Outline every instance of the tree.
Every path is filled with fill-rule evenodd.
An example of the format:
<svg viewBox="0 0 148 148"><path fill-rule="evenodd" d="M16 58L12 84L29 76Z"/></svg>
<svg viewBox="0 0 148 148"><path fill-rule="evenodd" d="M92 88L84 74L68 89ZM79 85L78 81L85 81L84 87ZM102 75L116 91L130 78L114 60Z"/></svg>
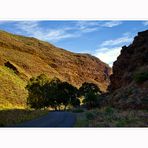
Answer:
<svg viewBox="0 0 148 148"><path fill-rule="evenodd" d="M44 89L46 93L46 98L48 106L49 106L55 109L56 111L58 107L60 110L61 101L59 93L60 90L59 87L60 86L62 82L59 80L61 79L59 79L55 77L56 78L53 78L50 82L45 84Z"/></svg>
<svg viewBox="0 0 148 148"><path fill-rule="evenodd" d="M81 87L79 89L79 94L80 98L81 96L85 96L84 97L83 103L90 109L97 106L98 104L99 106L99 99L102 92L100 90L96 84L90 83L84 82L86 83L83 83Z"/></svg>
<svg viewBox="0 0 148 148"><path fill-rule="evenodd" d="M71 101L71 105L74 107L79 107L80 105L80 100L77 98L72 98Z"/></svg>
<svg viewBox="0 0 148 148"><path fill-rule="evenodd" d="M101 94L102 92L101 91L96 84L90 83L84 82L86 83L83 83L81 87L79 89L79 96L84 96L91 92Z"/></svg>
<svg viewBox="0 0 148 148"><path fill-rule="evenodd" d="M46 100L45 96L44 85L48 82L48 78L43 74L40 75L36 77L31 78L28 83L26 87L26 88L28 91L27 106L28 104L31 108L40 109L45 107L45 101L46 103L45 98Z"/></svg>
<svg viewBox="0 0 148 148"><path fill-rule="evenodd" d="M92 109L92 108L97 106L98 105L98 101L99 95L93 92L90 92L85 95L85 100L84 98L83 103L89 108L87 109Z"/></svg>
<svg viewBox="0 0 148 148"><path fill-rule="evenodd" d="M47 107L49 107L49 106L55 109L56 110L61 108L61 105L64 105L65 111L68 105L77 106L80 104L78 99L77 98L78 89L70 84L69 83L60 81L61 80L57 78L53 78L50 82L48 79L44 74L43 76L43 74L36 77L31 78L28 83L26 87L26 90L27 88L29 94L27 100L27 104L32 108L39 109Z"/></svg>
<svg viewBox="0 0 148 148"><path fill-rule="evenodd" d="M59 88L59 95L61 96L58 96L62 99L62 103L65 107L65 109L66 111L66 107L69 105L75 106L76 102L78 106L80 104L77 99L78 89L72 85L66 82L64 82L62 83L61 84Z"/></svg>
<svg viewBox="0 0 148 148"><path fill-rule="evenodd" d="M48 103L47 104L53 108L55 108L55 110L59 109L60 111L60 108L63 104L64 106L65 111L67 107L69 105L75 106L76 104L79 105L79 103L77 99L77 97L78 89L67 82L63 82L58 79L59 78L54 78L51 82L46 84L45 87L46 93L46 97L48 101Z"/></svg>

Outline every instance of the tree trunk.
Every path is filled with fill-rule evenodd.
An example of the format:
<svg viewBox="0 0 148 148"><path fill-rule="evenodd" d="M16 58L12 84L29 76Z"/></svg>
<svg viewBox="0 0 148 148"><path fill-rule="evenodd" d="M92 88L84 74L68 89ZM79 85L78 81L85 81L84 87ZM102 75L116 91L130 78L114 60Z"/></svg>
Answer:
<svg viewBox="0 0 148 148"><path fill-rule="evenodd" d="M57 107L55 105L55 111L57 111Z"/></svg>
<svg viewBox="0 0 148 148"><path fill-rule="evenodd" d="M64 110L66 111L67 104L66 106L65 104Z"/></svg>

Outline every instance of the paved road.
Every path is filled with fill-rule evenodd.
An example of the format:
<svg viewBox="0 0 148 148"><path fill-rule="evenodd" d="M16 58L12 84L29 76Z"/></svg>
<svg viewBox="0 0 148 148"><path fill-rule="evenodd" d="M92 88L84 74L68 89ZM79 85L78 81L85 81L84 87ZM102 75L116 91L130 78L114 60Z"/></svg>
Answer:
<svg viewBox="0 0 148 148"><path fill-rule="evenodd" d="M33 121L29 121L14 127L73 127L76 121L76 115L74 113L68 112L57 111L53 112L49 112L46 116L41 117L37 119L31 120Z"/></svg>

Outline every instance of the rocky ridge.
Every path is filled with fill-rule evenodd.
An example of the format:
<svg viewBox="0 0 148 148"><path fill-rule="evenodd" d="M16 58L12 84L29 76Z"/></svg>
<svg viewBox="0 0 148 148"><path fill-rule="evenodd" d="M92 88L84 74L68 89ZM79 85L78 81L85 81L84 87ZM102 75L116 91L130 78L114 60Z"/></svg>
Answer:
<svg viewBox="0 0 148 148"><path fill-rule="evenodd" d="M134 39L133 43L127 47L126 46L122 47L121 53L113 65L113 73L110 77L111 85L110 83L109 89L110 93L109 98L109 103L119 108L148 108L148 57L148 30L139 33L138 34Z"/></svg>

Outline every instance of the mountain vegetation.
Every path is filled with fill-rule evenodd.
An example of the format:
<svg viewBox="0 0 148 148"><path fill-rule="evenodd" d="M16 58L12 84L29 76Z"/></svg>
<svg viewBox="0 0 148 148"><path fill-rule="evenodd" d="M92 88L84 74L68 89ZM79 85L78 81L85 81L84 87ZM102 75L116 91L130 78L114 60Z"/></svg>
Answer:
<svg viewBox="0 0 148 148"><path fill-rule="evenodd" d="M62 81L67 82L77 88L78 88L85 82L93 83L97 85L101 90L105 92L110 82L109 77L111 73L111 68L106 64L101 61L97 58L88 54L73 53L69 51L56 47L50 43L44 42L35 38L22 36L9 33L4 31L0 31L0 84L1 82L0 91L0 108L22 108L26 107L26 99L28 94L25 88L29 79L33 77L39 76L41 74L45 74L49 79L53 79L55 77Z"/></svg>
<svg viewBox="0 0 148 148"><path fill-rule="evenodd" d="M50 80L43 74L39 75L39 76L31 78L26 87L26 88L28 91L27 105L31 107L32 108L38 109L45 108L49 108L47 107L53 108L56 110L60 110L64 105L64 110L66 110L69 105L69 108L74 107L79 107L80 105L80 101L79 97L84 97L83 102L89 109L95 107L97 107L99 102L99 95L101 95L101 92L99 88L95 84L91 83L83 83L81 87L78 89L67 82L63 82L61 81L57 78Z"/></svg>
<svg viewBox="0 0 148 148"><path fill-rule="evenodd" d="M29 93L29 95L27 99L27 104L32 108L39 109L47 107L47 108L50 107L55 109L56 110L60 110L63 105L65 111L67 106L71 106L75 107L80 106L80 102L77 96L78 92L78 89L70 84L66 82L62 82L57 78L55 78L50 81L48 79L44 74L40 75L35 78L31 78L27 86L26 87Z"/></svg>
<svg viewBox="0 0 148 148"><path fill-rule="evenodd" d="M77 118L76 127L148 127L148 30L138 33L131 45L127 46L123 46L120 54L117 59L113 64L112 71L109 66L98 59L88 54L83 54L73 53L57 47L49 43L32 38L11 34L0 30L0 88L0 115L1 119L0 122L1 126L10 125L9 123L15 124L45 114L50 110L68 110L77 114ZM10 117L15 121L9 120L5 120Z"/></svg>
<svg viewBox="0 0 148 148"><path fill-rule="evenodd" d="M127 47L125 46L122 47L121 53L113 64L113 68L112 69L113 73L110 77L111 84L108 88L108 93L101 95L102 99L101 104L101 108L99 108L87 111L84 111L78 114L78 119L75 127L81 127L85 126L92 127L147 127L148 125L148 30L139 33L134 39L133 43ZM90 98L94 98L90 94Z"/></svg>

